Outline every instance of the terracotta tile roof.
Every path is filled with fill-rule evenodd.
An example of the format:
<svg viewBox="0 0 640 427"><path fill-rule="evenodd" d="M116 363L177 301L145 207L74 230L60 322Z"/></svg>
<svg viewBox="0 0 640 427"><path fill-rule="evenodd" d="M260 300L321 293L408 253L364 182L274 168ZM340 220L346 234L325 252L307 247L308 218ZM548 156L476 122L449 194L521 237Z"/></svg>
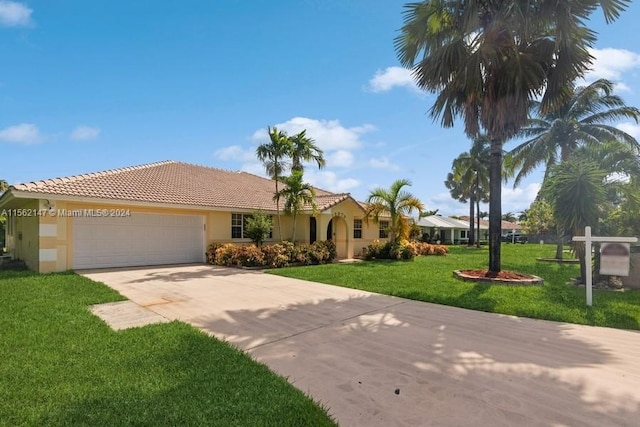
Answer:
<svg viewBox="0 0 640 427"><path fill-rule="evenodd" d="M237 172L173 161L154 163L99 172L14 185L9 188L28 193L125 201L134 201L222 208L275 210L276 206L273 200L274 184L272 180L244 172ZM318 210L324 210L350 197L349 194L336 194L316 188Z"/></svg>

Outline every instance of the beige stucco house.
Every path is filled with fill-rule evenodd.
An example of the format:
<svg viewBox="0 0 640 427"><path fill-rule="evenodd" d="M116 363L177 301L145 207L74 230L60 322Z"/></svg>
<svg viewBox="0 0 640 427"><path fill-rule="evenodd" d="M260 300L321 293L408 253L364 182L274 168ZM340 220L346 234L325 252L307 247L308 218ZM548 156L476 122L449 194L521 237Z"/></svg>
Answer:
<svg viewBox="0 0 640 427"><path fill-rule="evenodd" d="M7 251L13 258L24 260L31 269L41 272L48 272L80 269L204 262L206 247L213 242L251 243L243 235L244 219L256 209L276 215L273 181L245 172L236 172L172 161L155 163L100 172L15 185L11 186L0 198L0 211L7 217L6 242ZM336 243L338 258L351 258L374 240L385 236L385 222L365 221L363 207L347 193L338 194L316 189L316 211L308 207L298 216L295 241L310 243L316 240L332 239ZM292 217L282 215L282 233L284 239L292 239ZM275 220L271 241L280 241Z"/></svg>

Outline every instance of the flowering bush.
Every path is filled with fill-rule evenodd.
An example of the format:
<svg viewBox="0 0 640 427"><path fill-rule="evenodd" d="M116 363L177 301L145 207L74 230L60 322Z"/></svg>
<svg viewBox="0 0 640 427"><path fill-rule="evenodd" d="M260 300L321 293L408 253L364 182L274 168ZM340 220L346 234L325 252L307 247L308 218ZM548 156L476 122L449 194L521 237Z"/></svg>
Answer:
<svg viewBox="0 0 640 427"><path fill-rule="evenodd" d="M254 245L241 245L213 243L209 246L206 256L208 263L225 266L236 266L278 268L287 266L291 264L302 264L307 265L328 263L336 259L336 248L334 243L330 241L317 241L310 245L306 244L297 245L287 241L270 245L264 245L259 247Z"/></svg>
<svg viewBox="0 0 640 427"><path fill-rule="evenodd" d="M383 243L378 240L374 240L364 251L364 258L368 260L381 259L386 259L409 260L417 256L436 255L446 255L449 249L443 245L434 245L422 242L402 240L396 243L387 242Z"/></svg>

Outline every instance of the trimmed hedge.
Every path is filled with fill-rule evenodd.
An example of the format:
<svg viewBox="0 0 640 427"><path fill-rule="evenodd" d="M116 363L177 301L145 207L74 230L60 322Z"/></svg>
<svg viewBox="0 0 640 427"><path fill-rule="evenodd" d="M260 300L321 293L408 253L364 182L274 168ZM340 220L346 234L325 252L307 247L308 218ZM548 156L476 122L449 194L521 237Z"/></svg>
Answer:
<svg viewBox="0 0 640 427"><path fill-rule="evenodd" d="M443 245L436 245L423 242L413 241L402 241L397 243L387 242L382 242L375 240L364 250L364 256L365 260L384 259L411 260L416 256L439 255L446 255L449 249Z"/></svg>
<svg viewBox="0 0 640 427"><path fill-rule="evenodd" d="M209 245L206 255L208 264L237 267L254 267L277 268L285 267L294 264L312 265L332 262L337 256L335 244L331 241L317 241L312 244L295 244L286 240L285 242L260 246L213 243Z"/></svg>

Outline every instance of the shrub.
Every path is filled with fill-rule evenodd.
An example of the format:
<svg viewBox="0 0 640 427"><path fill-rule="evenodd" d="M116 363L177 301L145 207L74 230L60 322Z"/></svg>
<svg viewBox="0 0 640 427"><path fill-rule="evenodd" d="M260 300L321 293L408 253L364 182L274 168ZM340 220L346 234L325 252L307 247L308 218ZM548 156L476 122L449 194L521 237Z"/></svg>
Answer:
<svg viewBox="0 0 640 427"><path fill-rule="evenodd" d="M364 258L368 260L381 259L388 259L409 260L416 256L437 255L446 255L449 249L443 245L435 245L423 242L413 241L401 241L395 244L389 242L383 243L378 240L374 240L364 251Z"/></svg>
<svg viewBox="0 0 640 427"><path fill-rule="evenodd" d="M274 244L272 245L266 245L261 247L264 259L264 266L270 268L279 268L286 267L289 263L289 259L285 252L284 247L280 244Z"/></svg>
<svg viewBox="0 0 640 427"><path fill-rule="evenodd" d="M223 244L214 242L209 245L206 252L206 262L210 264L216 264L216 253L217 249L221 247L222 245Z"/></svg>
<svg viewBox="0 0 640 427"><path fill-rule="evenodd" d="M245 228L246 237L250 238L256 246L261 246L264 241L270 234L272 227L272 217L261 211L254 211L251 216L247 217Z"/></svg>
<svg viewBox="0 0 640 427"><path fill-rule="evenodd" d="M308 265L329 263L336 258L336 248L332 241L318 241L311 245L306 244L296 245L291 242L284 242L271 245L264 245L259 247L254 245L241 245L212 243L207 250L207 262L216 265L242 267L240 266L278 268L285 267L293 263Z"/></svg>

